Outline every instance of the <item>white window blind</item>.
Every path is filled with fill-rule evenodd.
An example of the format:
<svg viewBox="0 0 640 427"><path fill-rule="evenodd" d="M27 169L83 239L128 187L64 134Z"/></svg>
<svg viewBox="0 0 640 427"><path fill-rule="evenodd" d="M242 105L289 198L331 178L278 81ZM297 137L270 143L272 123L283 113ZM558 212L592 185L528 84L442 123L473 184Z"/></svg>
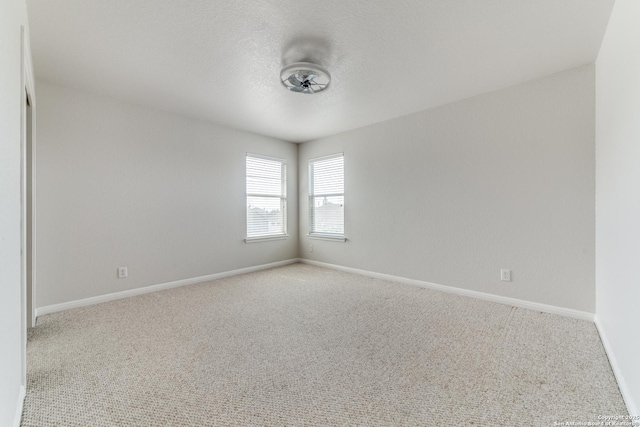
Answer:
<svg viewBox="0 0 640 427"><path fill-rule="evenodd" d="M309 196L310 218L310 236L344 238L344 154L335 155L309 160Z"/></svg>
<svg viewBox="0 0 640 427"><path fill-rule="evenodd" d="M247 225L247 240L281 236L286 236L286 165L283 160L251 154L246 155L246 187L247 209L246 215Z"/></svg>

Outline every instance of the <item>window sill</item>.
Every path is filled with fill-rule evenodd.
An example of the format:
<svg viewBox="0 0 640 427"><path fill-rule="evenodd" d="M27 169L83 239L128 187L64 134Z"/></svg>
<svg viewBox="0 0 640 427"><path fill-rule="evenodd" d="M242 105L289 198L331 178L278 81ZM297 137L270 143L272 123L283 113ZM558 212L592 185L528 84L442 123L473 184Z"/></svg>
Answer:
<svg viewBox="0 0 640 427"><path fill-rule="evenodd" d="M245 244L246 243L254 243L267 241L280 240L284 240L288 238L288 235L270 235L272 236L254 237L248 237L244 239Z"/></svg>
<svg viewBox="0 0 640 427"><path fill-rule="evenodd" d="M327 235L319 234L308 234L307 237L312 239L323 240L333 241L340 242L346 242L347 238L344 236Z"/></svg>

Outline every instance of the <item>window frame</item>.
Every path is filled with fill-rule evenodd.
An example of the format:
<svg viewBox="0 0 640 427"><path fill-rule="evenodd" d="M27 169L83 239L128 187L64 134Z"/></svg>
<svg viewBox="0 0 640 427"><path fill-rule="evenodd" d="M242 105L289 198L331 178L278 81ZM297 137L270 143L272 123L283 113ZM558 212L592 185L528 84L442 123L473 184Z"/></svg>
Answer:
<svg viewBox="0 0 640 427"><path fill-rule="evenodd" d="M259 154L247 152L245 156L245 243L250 243L273 240L280 240L288 238L287 201L287 164L285 159ZM282 232L249 236L249 197L261 197L279 199L282 212L282 217L283 225ZM271 161L280 163L280 180L281 188L280 195L276 196L271 194L253 193L248 193L247 183L248 173L247 162L249 158Z"/></svg>
<svg viewBox="0 0 640 427"><path fill-rule="evenodd" d="M307 235L309 238L342 242L346 242L345 225L346 225L344 207L345 187L344 152L313 158L308 160L308 195L309 231ZM315 206L314 199L321 197L339 197L340 195L343 199L343 212L342 223L343 233L338 233L320 232L314 231L314 214ZM319 162L326 160L334 159L335 158L342 158L342 193L324 193L314 194L314 165Z"/></svg>

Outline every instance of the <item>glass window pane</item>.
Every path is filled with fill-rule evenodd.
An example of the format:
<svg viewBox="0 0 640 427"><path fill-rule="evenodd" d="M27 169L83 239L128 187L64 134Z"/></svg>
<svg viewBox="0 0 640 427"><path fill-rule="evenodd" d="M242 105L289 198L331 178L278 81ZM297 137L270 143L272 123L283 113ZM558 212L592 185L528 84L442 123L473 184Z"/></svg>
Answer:
<svg viewBox="0 0 640 427"><path fill-rule="evenodd" d="M337 234L341 235L344 234L344 196L336 196L332 197L311 197L313 206L312 215L312 233L318 233Z"/></svg>
<svg viewBox="0 0 640 427"><path fill-rule="evenodd" d="M313 170L311 187L313 192L311 195L344 193L344 159L343 155L338 157L319 160L312 163Z"/></svg>
<svg viewBox="0 0 640 427"><path fill-rule="evenodd" d="M325 234L335 236L344 236L344 157L342 153L334 156L309 160L309 184L310 234Z"/></svg>
<svg viewBox="0 0 640 427"><path fill-rule="evenodd" d="M279 161L265 159L247 156L246 189L247 194L257 194L278 196L282 195L283 187L282 171L283 163Z"/></svg>
<svg viewBox="0 0 640 427"><path fill-rule="evenodd" d="M281 161L274 159L267 159L246 155L246 176L247 210L246 214L247 228L247 237L263 237L286 234L286 165Z"/></svg>

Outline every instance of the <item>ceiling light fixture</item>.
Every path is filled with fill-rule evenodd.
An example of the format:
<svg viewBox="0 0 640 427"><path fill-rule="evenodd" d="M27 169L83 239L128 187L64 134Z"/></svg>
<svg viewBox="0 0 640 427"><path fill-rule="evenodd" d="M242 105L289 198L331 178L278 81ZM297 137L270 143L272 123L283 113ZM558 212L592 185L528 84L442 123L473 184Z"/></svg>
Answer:
<svg viewBox="0 0 640 427"><path fill-rule="evenodd" d="M303 62L298 62L284 67L281 72L281 82L286 88L293 92L308 94L314 94L327 89L331 80L330 74L326 70L319 66L311 63Z"/></svg>

